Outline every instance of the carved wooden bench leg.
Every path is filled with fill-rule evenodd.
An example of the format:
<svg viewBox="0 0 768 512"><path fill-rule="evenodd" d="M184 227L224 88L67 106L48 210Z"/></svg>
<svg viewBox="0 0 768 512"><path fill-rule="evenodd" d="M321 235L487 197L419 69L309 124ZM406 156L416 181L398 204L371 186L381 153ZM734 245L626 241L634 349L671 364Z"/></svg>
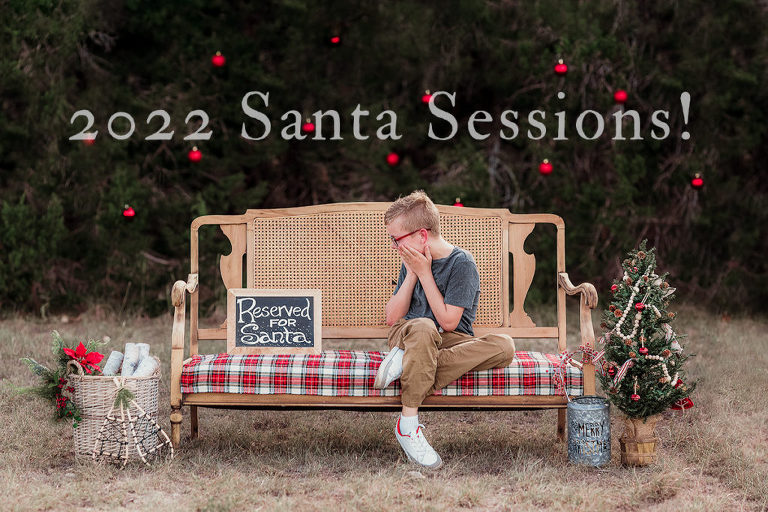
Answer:
<svg viewBox="0 0 768 512"><path fill-rule="evenodd" d="M559 442L564 442L565 438L566 409L558 409L557 438Z"/></svg>
<svg viewBox="0 0 768 512"><path fill-rule="evenodd" d="M197 406L190 406L190 423L191 429L190 433L191 439L197 439L199 434L198 425L198 415Z"/></svg>
<svg viewBox="0 0 768 512"><path fill-rule="evenodd" d="M180 430L182 419L182 414L180 408L173 408L170 416L171 428L171 440L174 450L178 448L180 444Z"/></svg>

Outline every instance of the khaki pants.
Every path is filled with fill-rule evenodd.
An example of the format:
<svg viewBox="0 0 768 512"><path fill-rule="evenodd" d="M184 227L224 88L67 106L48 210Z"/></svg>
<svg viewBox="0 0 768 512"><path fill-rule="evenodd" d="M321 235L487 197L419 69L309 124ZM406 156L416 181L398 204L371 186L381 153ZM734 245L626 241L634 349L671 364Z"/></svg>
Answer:
<svg viewBox="0 0 768 512"><path fill-rule="evenodd" d="M405 351L403 358L403 373L400 379L402 389L401 404L407 407L419 407L425 398L444 387L469 371L508 367L514 358L515 350L514 341L510 336L501 334L490 334L477 338L466 334L454 331L439 333L433 321L427 317L408 320L400 319L390 329L388 336L388 344L391 349L397 346Z"/></svg>

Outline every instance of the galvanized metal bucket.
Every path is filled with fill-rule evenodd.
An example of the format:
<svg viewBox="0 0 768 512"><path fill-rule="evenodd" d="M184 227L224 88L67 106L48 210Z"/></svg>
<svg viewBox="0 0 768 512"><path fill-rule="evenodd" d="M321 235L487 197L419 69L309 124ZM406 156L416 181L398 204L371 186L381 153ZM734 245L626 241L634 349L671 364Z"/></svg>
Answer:
<svg viewBox="0 0 768 512"><path fill-rule="evenodd" d="M570 462L594 466L601 466L609 462L611 457L610 416L610 404L605 398L597 396L584 396L575 398L567 404L568 444L568 454Z"/></svg>

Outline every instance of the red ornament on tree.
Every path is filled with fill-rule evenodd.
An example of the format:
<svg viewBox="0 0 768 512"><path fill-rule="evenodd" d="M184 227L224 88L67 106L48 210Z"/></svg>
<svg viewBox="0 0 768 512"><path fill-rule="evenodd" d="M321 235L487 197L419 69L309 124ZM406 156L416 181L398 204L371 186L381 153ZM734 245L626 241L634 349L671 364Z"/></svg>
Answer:
<svg viewBox="0 0 768 512"><path fill-rule="evenodd" d="M640 347L639 350L640 354L645 355L649 354L648 353L648 349L645 347Z"/></svg>
<svg viewBox="0 0 768 512"><path fill-rule="evenodd" d="M645 308L645 304L641 302L639 302L635 304L635 309L638 311L643 311Z"/></svg>
<svg viewBox="0 0 768 512"><path fill-rule="evenodd" d="M614 293L618 290L618 286L615 284L613 284L610 289Z"/></svg>
<svg viewBox="0 0 768 512"><path fill-rule="evenodd" d="M566 64L564 64L562 59L558 59L558 64L555 65L554 70L556 74L560 75L564 75L567 73L568 67Z"/></svg>
<svg viewBox="0 0 768 512"><path fill-rule="evenodd" d="M202 154L195 145L190 152L188 154L188 159L192 162L199 162L202 158Z"/></svg>
<svg viewBox="0 0 768 512"><path fill-rule="evenodd" d="M632 401L639 401L641 396L635 393L636 394L632 394L630 398L631 398Z"/></svg>
<svg viewBox="0 0 768 512"><path fill-rule="evenodd" d="M607 371L609 376L613 377L615 375L616 371L614 367L612 366L610 366Z"/></svg>
<svg viewBox="0 0 768 512"><path fill-rule="evenodd" d="M315 131L315 127L314 123L311 122L309 118L308 118L304 124L302 125L301 130L306 133L311 133Z"/></svg>
<svg viewBox="0 0 768 512"><path fill-rule="evenodd" d="M429 90L426 90L424 95L422 96L421 101L426 104L428 104L430 101L432 97L432 96Z"/></svg>
<svg viewBox="0 0 768 512"><path fill-rule="evenodd" d="M703 187L704 183L703 178L702 178L700 173L696 173L691 181L691 184L694 189L699 189Z"/></svg>
<svg viewBox="0 0 768 512"><path fill-rule="evenodd" d="M626 102L628 96L626 91L621 89L618 90L614 92L614 99L616 103L622 103L622 104Z"/></svg>
<svg viewBox="0 0 768 512"><path fill-rule="evenodd" d="M543 175L548 175L552 173L553 167L551 163L549 163L548 159L544 159L541 164L540 162L539 168L539 172Z"/></svg>
<svg viewBox="0 0 768 512"><path fill-rule="evenodd" d="M130 206L126 204L122 213L123 216L127 218L133 218L136 214L134 209Z"/></svg>
<svg viewBox="0 0 768 512"><path fill-rule="evenodd" d="M386 157L386 161L390 166L394 166L398 164L400 160L400 156L396 153L394 152L390 152Z"/></svg>
<svg viewBox="0 0 768 512"><path fill-rule="evenodd" d="M333 45L339 45L341 41L340 36L336 35L330 38L330 43Z"/></svg>
<svg viewBox="0 0 768 512"><path fill-rule="evenodd" d="M464 207L463 202L462 204L460 198L457 197L454 202L453 206L460 207Z"/></svg>
<svg viewBox="0 0 768 512"><path fill-rule="evenodd" d="M220 51L217 51L216 53L211 59L213 66L218 67L222 67L224 66L226 62L226 58L222 55Z"/></svg>

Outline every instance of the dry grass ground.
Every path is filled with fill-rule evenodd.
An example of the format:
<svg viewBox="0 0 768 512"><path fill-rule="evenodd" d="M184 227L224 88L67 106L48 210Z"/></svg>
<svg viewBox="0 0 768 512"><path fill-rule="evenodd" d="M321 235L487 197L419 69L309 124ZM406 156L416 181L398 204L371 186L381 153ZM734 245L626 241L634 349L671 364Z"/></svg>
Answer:
<svg viewBox="0 0 768 512"><path fill-rule="evenodd" d="M50 364L50 331L57 328L66 339L111 336L109 350L129 341L148 341L164 363L161 390L161 424L169 430L168 377L170 317L150 319L91 313L72 323L23 319L0 320L0 502L1 510L388 510L641 510L664 511L766 510L768 506L768 336L767 322L740 318L725 321L696 310L681 310L676 328L689 334L685 349L699 355L688 363L691 375L701 380L693 399L697 406L683 414L667 413L660 424L660 462L645 468L624 468L619 463L618 435L622 432L618 413L613 418L613 459L608 466L598 469L569 465L564 444L555 442L555 411L515 412L425 412L420 415L430 440L446 464L436 472L421 471L406 462L392 433L396 413L200 410L201 437L193 442L187 439L189 428L186 410L181 450L170 465L149 469L134 467L124 470L74 462L71 425L51 421L52 409L35 398L15 395L10 385L31 385L35 381L18 359L27 355ZM570 344L575 346L577 326L572 320ZM221 344L205 351L223 351Z"/></svg>

